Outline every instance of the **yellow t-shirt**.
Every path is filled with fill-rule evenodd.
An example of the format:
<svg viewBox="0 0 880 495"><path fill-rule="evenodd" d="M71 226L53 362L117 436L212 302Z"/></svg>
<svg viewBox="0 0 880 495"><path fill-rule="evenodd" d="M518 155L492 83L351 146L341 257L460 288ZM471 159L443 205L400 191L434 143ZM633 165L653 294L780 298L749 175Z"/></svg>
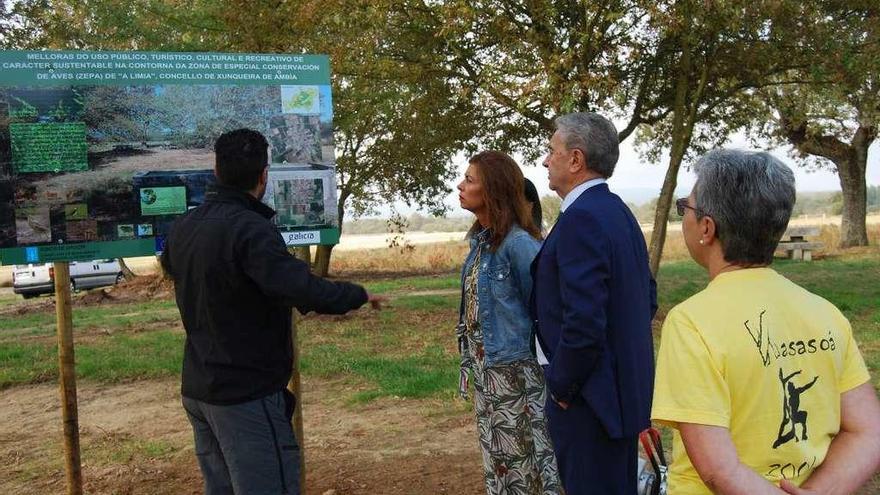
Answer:
<svg viewBox="0 0 880 495"><path fill-rule="evenodd" d="M831 441L840 429L840 394L867 382L870 378L846 318L829 302L801 288L769 268L754 268L721 273L704 290L671 309L664 322L657 366L652 418L675 428L680 423L711 425L728 428L741 462L776 485L783 477L800 485L823 461ZM672 495L711 493L703 483L687 456L677 428L674 433L672 463L670 467L668 493Z"/></svg>

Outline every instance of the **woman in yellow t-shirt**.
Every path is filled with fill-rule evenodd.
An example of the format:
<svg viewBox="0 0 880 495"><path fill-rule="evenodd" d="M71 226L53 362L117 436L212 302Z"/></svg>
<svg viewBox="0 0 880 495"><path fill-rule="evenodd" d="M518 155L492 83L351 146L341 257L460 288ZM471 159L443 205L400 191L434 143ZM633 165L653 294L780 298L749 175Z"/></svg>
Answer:
<svg viewBox="0 0 880 495"><path fill-rule="evenodd" d="M770 154L717 149L704 156L696 165L697 181L690 196L676 201L685 241L692 258L709 272L709 286L672 309L664 321L658 360L652 418L675 429L668 490L669 495L721 493L728 494L851 493L869 479L880 465L880 404L846 318L832 304L798 286L769 268L777 244L786 227L796 198L793 171Z"/></svg>

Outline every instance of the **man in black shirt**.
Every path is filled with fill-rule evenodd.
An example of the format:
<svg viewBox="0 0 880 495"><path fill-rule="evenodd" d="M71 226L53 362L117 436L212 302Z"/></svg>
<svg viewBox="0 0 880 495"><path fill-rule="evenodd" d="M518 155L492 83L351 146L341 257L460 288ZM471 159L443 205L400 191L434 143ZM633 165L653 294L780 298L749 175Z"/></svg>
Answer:
<svg viewBox="0 0 880 495"><path fill-rule="evenodd" d="M206 195L205 203L179 218L169 232L161 260L163 268L175 281L175 297L186 332L182 380L183 404L194 430L195 448L205 482L206 494L298 493L299 449L290 423L294 400L286 387L292 373L291 307L305 313L343 314L368 302L378 308L384 297L369 295L361 286L345 282L331 282L311 274L307 264L291 256L277 228L269 221L275 212L261 202L268 180L268 143L260 133L245 128L222 134L215 144L217 186Z"/></svg>

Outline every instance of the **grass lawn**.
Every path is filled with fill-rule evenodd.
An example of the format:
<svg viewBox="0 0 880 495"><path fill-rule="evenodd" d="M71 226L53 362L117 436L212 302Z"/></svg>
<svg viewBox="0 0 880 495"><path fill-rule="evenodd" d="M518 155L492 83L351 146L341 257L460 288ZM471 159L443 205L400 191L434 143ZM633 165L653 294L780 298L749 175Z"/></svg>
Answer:
<svg viewBox="0 0 880 495"><path fill-rule="evenodd" d="M342 316L307 315L299 320L300 370L305 377L328 378L341 385L342 397L352 409L381 397L428 399L452 406L462 413L470 404L452 400L457 397L458 358L454 336L459 300L459 275L452 271L444 275L429 275L389 278L370 278L363 283L371 291L390 295L391 304L381 312L364 309ZM174 301L162 300L133 304L111 304L74 308L77 372L78 380L96 383L130 382L145 378L180 375L184 336ZM880 257L864 258L828 258L808 263L782 261L774 264L775 269L802 286L830 300L849 318L855 335L870 370L874 386L880 389L880 282ZM54 309L38 300L39 311L20 312L21 298L0 294L0 389L31 383L57 381ZM122 435L83 443L84 455L97 465L129 464L132 459L147 459L171 455L182 448L165 440ZM663 264L658 279L659 319L672 307L704 287L708 280L706 272L689 260ZM671 448L670 429L661 428L666 449ZM863 493L874 493L880 485L880 479L871 482Z"/></svg>
<svg viewBox="0 0 880 495"><path fill-rule="evenodd" d="M457 274L414 276L399 278L380 279L364 282L364 285L369 291L379 293L409 291L424 291L450 289L459 289L459 275Z"/></svg>
<svg viewBox="0 0 880 495"><path fill-rule="evenodd" d="M300 320L301 368L303 375L340 378L351 383L350 401L359 402L385 396L452 398L457 388L458 360L453 331L458 311L458 274L366 280L368 290L392 295L391 307L379 312L364 309L344 316L308 315ZM165 301L80 307L74 309L78 378L106 382L179 374L182 355L183 334L173 301ZM830 300L848 316L877 388L880 383L880 258L845 259L837 258L808 263L777 261L774 268L804 287ZM57 379L57 359L54 338L54 311L49 307L43 311L23 314L5 310L0 316L0 388ZM660 317L671 307L707 285L706 273L691 261L663 264L659 277ZM10 296L0 297L0 312L17 301Z"/></svg>

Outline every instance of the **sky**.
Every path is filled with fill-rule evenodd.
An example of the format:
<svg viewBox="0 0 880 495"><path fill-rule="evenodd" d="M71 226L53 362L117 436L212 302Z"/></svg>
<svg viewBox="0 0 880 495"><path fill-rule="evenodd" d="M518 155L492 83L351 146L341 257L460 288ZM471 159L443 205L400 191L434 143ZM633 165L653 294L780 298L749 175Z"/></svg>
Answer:
<svg viewBox="0 0 880 495"><path fill-rule="evenodd" d="M648 163L641 158L629 141L625 141L620 147L621 154L613 175L609 181L609 187L623 197L625 201L641 204L658 195L663 182L668 161L668 153L662 156L660 163ZM836 173L826 170L811 172L799 166L789 153L790 146L769 150L793 169L796 177L796 187L799 192L816 191L840 191L840 185ZM547 170L539 163L522 163L522 157L516 156L525 176L535 184L540 196L555 194L547 186ZM880 141L875 141L869 152L866 177L868 185L880 185ZM679 170L677 191L683 194L689 192L695 181L695 175L684 166ZM445 199L445 203L450 206L449 216L459 216L469 214L458 205L458 192L454 189ZM467 167L467 156L459 155L453 160L458 170L458 178L448 184L454 188L463 175ZM734 136L726 148L755 149L744 137ZM402 212L410 213L416 209L403 209Z"/></svg>

